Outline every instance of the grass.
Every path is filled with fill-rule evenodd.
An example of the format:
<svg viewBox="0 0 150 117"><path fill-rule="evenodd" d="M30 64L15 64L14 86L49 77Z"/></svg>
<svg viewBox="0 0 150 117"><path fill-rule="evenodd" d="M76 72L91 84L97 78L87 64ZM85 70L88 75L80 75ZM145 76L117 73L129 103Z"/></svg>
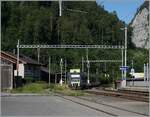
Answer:
<svg viewBox="0 0 150 117"><path fill-rule="evenodd" d="M50 91L57 93L60 93L64 95L71 96L83 96L87 94L83 91L79 90L73 90L68 87L68 85L62 85L62 86L58 84L57 85L51 84L50 89Z"/></svg>
<svg viewBox="0 0 150 117"><path fill-rule="evenodd" d="M11 92L14 93L47 93L46 90L48 88L48 84L43 82L38 82L34 83L30 83L22 87L17 88L12 90Z"/></svg>
<svg viewBox="0 0 150 117"><path fill-rule="evenodd" d="M47 83L43 82L38 82L34 83L30 83L22 87L17 88L12 90L11 92L14 93L34 93L47 94L51 92L58 93L69 96L82 96L87 95L84 91L78 90L73 90L68 87L68 85L62 85L62 86L58 84L50 84L50 87Z"/></svg>

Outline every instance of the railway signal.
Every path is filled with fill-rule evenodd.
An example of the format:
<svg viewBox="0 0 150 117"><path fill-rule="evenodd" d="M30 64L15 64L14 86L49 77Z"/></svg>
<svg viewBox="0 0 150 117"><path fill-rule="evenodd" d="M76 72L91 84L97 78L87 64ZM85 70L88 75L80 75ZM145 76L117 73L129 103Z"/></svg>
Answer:
<svg viewBox="0 0 150 117"><path fill-rule="evenodd" d="M62 86L63 81L62 80L62 71L63 63L63 59L61 58L60 62L61 74L60 85Z"/></svg>

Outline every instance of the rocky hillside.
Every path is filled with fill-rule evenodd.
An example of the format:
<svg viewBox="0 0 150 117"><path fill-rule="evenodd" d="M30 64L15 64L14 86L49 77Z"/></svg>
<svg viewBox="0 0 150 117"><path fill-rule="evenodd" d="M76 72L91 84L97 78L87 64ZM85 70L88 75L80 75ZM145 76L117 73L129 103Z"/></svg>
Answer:
<svg viewBox="0 0 150 117"><path fill-rule="evenodd" d="M132 37L132 41L135 45L137 47L144 48L148 48L148 30L149 32L148 27L148 21L149 17L148 19L149 6L149 2L147 1L145 1L140 7L137 11L137 12L134 18L131 23L131 27L133 28Z"/></svg>

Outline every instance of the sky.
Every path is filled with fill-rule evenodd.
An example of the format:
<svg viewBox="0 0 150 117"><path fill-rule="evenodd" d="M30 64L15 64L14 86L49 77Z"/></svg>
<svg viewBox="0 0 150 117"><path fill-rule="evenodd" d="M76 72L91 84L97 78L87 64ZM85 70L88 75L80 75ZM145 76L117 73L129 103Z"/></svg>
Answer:
<svg viewBox="0 0 150 117"><path fill-rule="evenodd" d="M119 18L121 20L125 21L127 24L130 23L134 16L137 10L140 6L141 5L143 4L144 0L97 0L95 1L99 4L100 2L103 6L104 5L105 10L110 11L108 12L116 11Z"/></svg>

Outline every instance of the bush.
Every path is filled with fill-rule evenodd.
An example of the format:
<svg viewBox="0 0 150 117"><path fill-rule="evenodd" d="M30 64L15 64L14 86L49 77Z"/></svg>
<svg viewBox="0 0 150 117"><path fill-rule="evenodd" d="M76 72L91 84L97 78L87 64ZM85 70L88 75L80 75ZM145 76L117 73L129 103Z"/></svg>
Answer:
<svg viewBox="0 0 150 117"><path fill-rule="evenodd" d="M70 88L66 85L61 85L63 86L59 85L55 85L54 88L54 90L60 90L61 91L69 89Z"/></svg>
<svg viewBox="0 0 150 117"><path fill-rule="evenodd" d="M26 77L25 79L27 83L29 83L33 82L33 78L31 77Z"/></svg>
<svg viewBox="0 0 150 117"><path fill-rule="evenodd" d="M37 82L35 83L31 83L26 85L22 87L16 88L18 89L13 89L13 91L11 92L18 93L42 93L46 91L44 90L48 88L48 84L43 82Z"/></svg>
<svg viewBox="0 0 150 117"><path fill-rule="evenodd" d="M86 94L82 91L76 90L72 90L67 86L69 85L65 85L63 84L62 86L58 84L54 85L55 84L51 84L50 87L50 91L52 91L58 93L59 93L70 96L82 96Z"/></svg>
<svg viewBox="0 0 150 117"><path fill-rule="evenodd" d="M48 85L48 84L44 82L39 81L35 83L31 83L26 85L22 87L16 88L18 89L14 89L13 88L12 93L49 93L49 91L57 93L59 93L70 96L82 96L86 94L82 91L76 90L72 90L67 86L69 85L64 85L63 83L62 87L60 84L52 84Z"/></svg>

